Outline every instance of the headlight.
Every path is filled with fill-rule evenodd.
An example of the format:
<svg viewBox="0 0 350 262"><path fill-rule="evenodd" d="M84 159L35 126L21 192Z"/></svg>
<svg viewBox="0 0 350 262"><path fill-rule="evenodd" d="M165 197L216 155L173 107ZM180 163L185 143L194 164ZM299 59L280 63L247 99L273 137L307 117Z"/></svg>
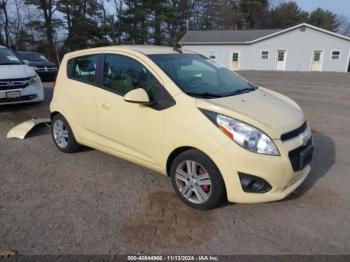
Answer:
<svg viewBox="0 0 350 262"><path fill-rule="evenodd" d="M35 84L39 82L38 80L38 76L32 76L29 81L29 85L31 85Z"/></svg>
<svg viewBox="0 0 350 262"><path fill-rule="evenodd" d="M256 153L276 156L280 155L279 151L271 139L264 133L258 129L254 127L242 122L235 119L202 109L200 109L213 123L217 125L220 130L227 136L239 145L249 151Z"/></svg>
<svg viewBox="0 0 350 262"><path fill-rule="evenodd" d="M270 138L264 133L256 128L251 126L247 124L231 118L218 114L216 117L216 121L219 128L225 134L229 137L235 142L244 148L252 152L263 154L274 155L279 155L279 152L277 148Z"/></svg>

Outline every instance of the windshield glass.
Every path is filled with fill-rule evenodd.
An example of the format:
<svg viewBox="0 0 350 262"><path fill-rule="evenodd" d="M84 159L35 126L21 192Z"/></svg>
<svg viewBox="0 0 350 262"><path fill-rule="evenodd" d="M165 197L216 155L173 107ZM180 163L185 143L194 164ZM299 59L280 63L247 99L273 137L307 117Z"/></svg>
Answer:
<svg viewBox="0 0 350 262"><path fill-rule="evenodd" d="M0 47L0 65L13 65L22 64L22 63L14 53L10 50L6 48Z"/></svg>
<svg viewBox="0 0 350 262"><path fill-rule="evenodd" d="M196 96L210 98L230 96L252 91L257 88L224 66L211 59L198 54L160 54L158 55L148 55L159 67L163 69L168 76L186 93L192 96Z"/></svg>
<svg viewBox="0 0 350 262"><path fill-rule="evenodd" d="M38 53L29 53L19 52L19 57L20 55L21 59L26 60L33 62L48 62L47 58L45 56Z"/></svg>

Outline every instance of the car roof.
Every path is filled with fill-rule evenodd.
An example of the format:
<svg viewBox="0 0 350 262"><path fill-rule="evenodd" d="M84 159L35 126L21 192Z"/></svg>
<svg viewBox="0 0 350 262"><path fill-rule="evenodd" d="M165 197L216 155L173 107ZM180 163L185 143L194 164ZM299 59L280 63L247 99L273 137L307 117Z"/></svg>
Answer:
<svg viewBox="0 0 350 262"><path fill-rule="evenodd" d="M86 49L73 52L72 52L68 54L76 55L83 54L87 54L90 52L96 52L101 51L99 52L114 51L135 51L146 55L161 54L179 54L179 51L174 49L173 47L164 46L148 45L121 45L117 46L108 46L96 48ZM181 52L185 54L195 54L195 52L188 50L184 49L181 49Z"/></svg>
<svg viewBox="0 0 350 262"><path fill-rule="evenodd" d="M142 53L147 55L156 54L177 54L180 52L172 47L165 46L147 45L121 45L120 48L124 48L133 50L138 51ZM180 50L184 53L194 53L189 50Z"/></svg>

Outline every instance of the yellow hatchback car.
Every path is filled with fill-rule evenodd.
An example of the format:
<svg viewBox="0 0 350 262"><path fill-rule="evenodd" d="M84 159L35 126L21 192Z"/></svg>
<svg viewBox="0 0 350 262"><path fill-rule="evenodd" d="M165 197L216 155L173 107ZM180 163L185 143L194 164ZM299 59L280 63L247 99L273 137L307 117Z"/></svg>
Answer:
<svg viewBox="0 0 350 262"><path fill-rule="evenodd" d="M69 153L78 150L80 145L91 147L136 163L171 177L173 187L178 196L187 204L194 208L207 209L216 207L226 200L241 203L251 203L272 201L284 198L298 187L310 172L310 163L313 153L313 145L310 128L301 109L294 101L276 92L254 85L215 61L197 53L175 48L155 46L112 46L107 47L83 50L66 54L61 64L54 90L54 95L50 106L52 121L52 137L59 150Z"/></svg>

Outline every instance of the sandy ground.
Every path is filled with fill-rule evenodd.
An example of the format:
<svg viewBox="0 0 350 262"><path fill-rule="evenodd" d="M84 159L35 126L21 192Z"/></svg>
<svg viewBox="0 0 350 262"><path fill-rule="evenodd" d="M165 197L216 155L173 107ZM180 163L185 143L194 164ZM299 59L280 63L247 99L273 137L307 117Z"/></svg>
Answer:
<svg viewBox="0 0 350 262"><path fill-rule="evenodd" d="M242 72L243 76L253 82L288 95L297 101L304 109L314 132L315 152L311 175L299 189L284 201L262 204L239 204L227 205L212 211L203 212L194 210L184 205L173 192L168 178L120 159L92 150L87 149L72 155L60 153L54 146L47 128L42 128L35 131L24 141L5 139L6 134L12 126L32 117L48 116L48 104L52 94L50 84L46 85L47 101L40 105L0 107L0 250L11 249L21 254L127 254L134 253L173 254L350 254L350 246L350 74L328 73L298 73Z"/></svg>

